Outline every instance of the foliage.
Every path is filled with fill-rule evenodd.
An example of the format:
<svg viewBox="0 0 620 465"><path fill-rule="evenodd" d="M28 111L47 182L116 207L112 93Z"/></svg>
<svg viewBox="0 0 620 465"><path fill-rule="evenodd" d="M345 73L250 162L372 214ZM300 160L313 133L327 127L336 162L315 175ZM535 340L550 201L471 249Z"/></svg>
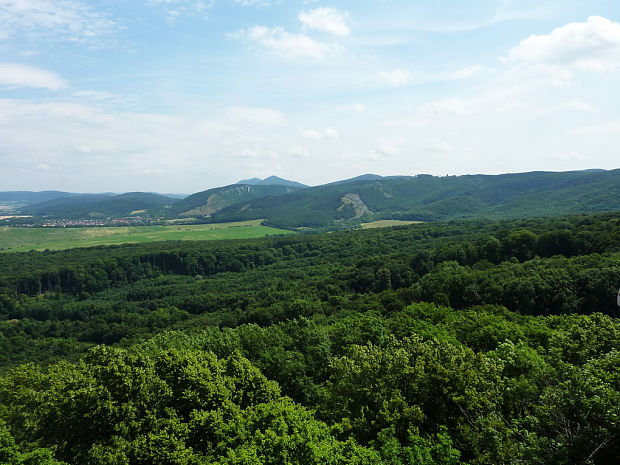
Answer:
<svg viewBox="0 0 620 465"><path fill-rule="evenodd" d="M170 242L2 255L0 285L0 462L12 464L220 464L396 464L489 465L494 464L613 465L620 455L620 328L615 301L620 278L620 225L616 214L494 222L459 222L227 242Z"/></svg>
<svg viewBox="0 0 620 465"><path fill-rule="evenodd" d="M560 173L538 172L501 175L497 176L479 175L436 177L427 175L394 177L375 179L363 179L353 182L327 184L275 197L265 197L229 206L215 213L213 217L218 221L236 221L261 218L267 219L270 225L283 228L306 227L320 228L334 225L334 220L351 217L342 213L343 199L348 193L358 195L371 213L365 215L370 219L418 220L422 221L457 218L516 218L526 216L556 215L573 213L611 211L620 209L620 170L594 172L588 171L577 171Z"/></svg>

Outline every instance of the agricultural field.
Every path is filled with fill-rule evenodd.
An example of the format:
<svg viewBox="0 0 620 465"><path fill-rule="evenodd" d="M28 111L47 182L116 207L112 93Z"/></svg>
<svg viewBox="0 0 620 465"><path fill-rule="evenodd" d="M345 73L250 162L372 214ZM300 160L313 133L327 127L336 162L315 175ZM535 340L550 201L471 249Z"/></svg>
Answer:
<svg viewBox="0 0 620 465"><path fill-rule="evenodd" d="M253 220L251 221L196 225L109 227L81 228L24 228L4 227L0 228L0 251L7 252L19 252L33 250L54 250L102 245L149 242L171 240L206 240L247 239L279 234L291 234L293 232L261 225L263 220Z"/></svg>
<svg viewBox="0 0 620 465"><path fill-rule="evenodd" d="M420 221L413 221L391 220L380 220L361 224L361 229L367 229L382 228L396 226L402 226L414 224L420 224L424 222Z"/></svg>

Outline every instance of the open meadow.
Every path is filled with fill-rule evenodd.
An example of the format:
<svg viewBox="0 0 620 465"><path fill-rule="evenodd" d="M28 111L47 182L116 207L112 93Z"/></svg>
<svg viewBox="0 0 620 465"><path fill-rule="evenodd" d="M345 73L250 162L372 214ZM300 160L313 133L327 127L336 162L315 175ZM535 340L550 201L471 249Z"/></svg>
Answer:
<svg viewBox="0 0 620 465"><path fill-rule="evenodd" d="M33 250L54 250L102 245L149 242L171 240L207 240L246 239L255 238L278 234L291 234L293 232L261 225L263 220L254 220L241 222L195 225L151 226L75 228L26 228L4 227L0 228L0 252L19 252Z"/></svg>
<svg viewBox="0 0 620 465"><path fill-rule="evenodd" d="M414 221L392 220L379 220L371 222L365 223L360 224L362 229L369 229L390 227L397 226L404 226L414 224L420 224L424 222L420 221Z"/></svg>

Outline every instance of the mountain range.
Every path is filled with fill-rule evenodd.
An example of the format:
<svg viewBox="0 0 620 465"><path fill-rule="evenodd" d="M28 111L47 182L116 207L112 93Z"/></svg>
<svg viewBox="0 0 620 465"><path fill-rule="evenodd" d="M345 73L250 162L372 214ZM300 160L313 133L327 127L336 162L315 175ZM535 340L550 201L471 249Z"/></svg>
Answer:
<svg viewBox="0 0 620 465"><path fill-rule="evenodd" d="M115 195L109 194L79 195L68 197L60 197L42 202L29 205L20 209L21 214L39 216L50 216L68 218L94 218L136 215L148 211L155 212L173 204L177 200L164 195L141 192L128 193Z"/></svg>
<svg viewBox="0 0 620 465"><path fill-rule="evenodd" d="M576 213L620 210L620 170L587 170L563 172L535 172L495 175L473 175L438 177L429 175L383 177L370 174L319 186L312 187L273 176L265 179L253 178L231 185L210 189L193 194L183 199L176 199L152 193L132 193L117 195L67 195L24 207L19 211L24 214L74 217L83 216L121 216L144 210L149 213L170 218L181 217L194 217L216 222L264 219L271 225L287 228L326 228L380 219L394 219L432 221L460 218L511 218L525 216L545 216Z"/></svg>

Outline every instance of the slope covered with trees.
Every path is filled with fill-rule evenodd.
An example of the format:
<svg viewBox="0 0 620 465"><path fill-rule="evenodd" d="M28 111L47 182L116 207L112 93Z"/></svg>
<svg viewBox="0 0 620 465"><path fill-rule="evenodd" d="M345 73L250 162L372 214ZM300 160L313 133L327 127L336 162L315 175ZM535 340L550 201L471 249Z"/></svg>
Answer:
<svg viewBox="0 0 620 465"><path fill-rule="evenodd" d="M277 176L270 176L263 179L257 178L253 178L239 181L235 184L256 185L276 185L292 187L301 188L306 188L309 186L297 182L281 178Z"/></svg>
<svg viewBox="0 0 620 465"><path fill-rule="evenodd" d="M70 197L58 198L30 205L21 209L23 214L70 218L106 217L130 215L132 212L149 210L154 212L163 211L164 207L172 204L176 200L169 197L157 194L138 192L134 192L116 195L82 195Z"/></svg>
<svg viewBox="0 0 620 465"><path fill-rule="evenodd" d="M492 222L460 221L384 229L213 243L198 242L162 243L3 255L0 270L0 462L15 464L394 464L615 464L620 453L620 324L615 299L620 280L620 217L617 213Z"/></svg>
<svg viewBox="0 0 620 465"><path fill-rule="evenodd" d="M59 198L76 196L80 194L57 191L4 191L0 193L0 202L12 202L22 204L27 204L43 202Z"/></svg>
<svg viewBox="0 0 620 465"><path fill-rule="evenodd" d="M268 219L269 223L281 227L329 227L341 222L380 219L441 220L456 218L513 218L527 216L539 216L586 212L600 212L620 209L620 170L607 171L541 172L498 175L477 175L436 177L428 175L421 175L414 177L396 177L327 184L282 196L262 198L230 206L212 215L216 221L232 221L262 218Z"/></svg>
<svg viewBox="0 0 620 465"><path fill-rule="evenodd" d="M297 191L304 188L304 186L299 186L272 184L260 184L256 185L246 184L235 184L227 186L215 188L193 194L175 203L168 213L169 215L192 216L210 216L222 209L226 207L255 199L264 197L277 196Z"/></svg>

